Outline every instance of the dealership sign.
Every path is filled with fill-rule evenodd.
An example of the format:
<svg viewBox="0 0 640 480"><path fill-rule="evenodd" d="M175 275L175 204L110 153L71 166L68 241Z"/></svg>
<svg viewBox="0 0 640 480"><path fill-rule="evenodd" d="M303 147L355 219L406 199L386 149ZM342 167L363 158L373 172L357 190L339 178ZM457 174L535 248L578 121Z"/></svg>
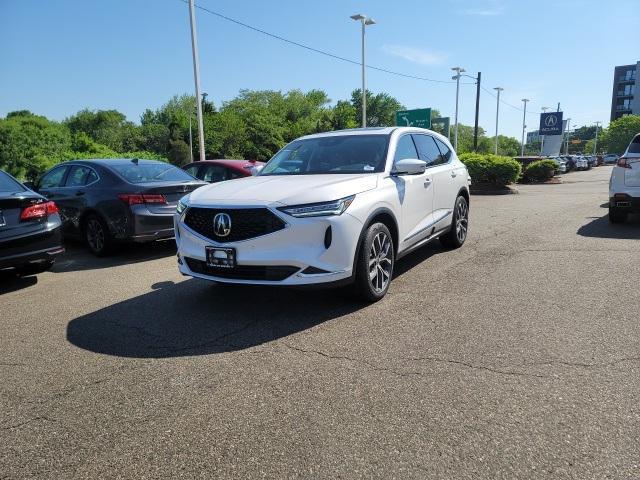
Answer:
<svg viewBox="0 0 640 480"><path fill-rule="evenodd" d="M539 131L540 135L560 135L564 132L562 131L563 121L563 112L549 112L547 113L542 113L540 117L540 126Z"/></svg>

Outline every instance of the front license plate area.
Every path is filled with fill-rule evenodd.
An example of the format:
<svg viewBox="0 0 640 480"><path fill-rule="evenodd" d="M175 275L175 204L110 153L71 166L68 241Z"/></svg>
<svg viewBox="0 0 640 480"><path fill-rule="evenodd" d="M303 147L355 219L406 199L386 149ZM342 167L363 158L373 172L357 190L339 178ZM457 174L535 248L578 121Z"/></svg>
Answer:
<svg viewBox="0 0 640 480"><path fill-rule="evenodd" d="M206 262L208 267L223 268L229 269L235 267L236 263L236 255L235 248L205 247L206 257Z"/></svg>

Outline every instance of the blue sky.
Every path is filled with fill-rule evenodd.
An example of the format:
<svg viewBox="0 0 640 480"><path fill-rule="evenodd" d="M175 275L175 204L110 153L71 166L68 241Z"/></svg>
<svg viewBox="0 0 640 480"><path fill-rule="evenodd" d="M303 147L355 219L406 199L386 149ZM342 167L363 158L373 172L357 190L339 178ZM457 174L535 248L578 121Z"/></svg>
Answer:
<svg viewBox="0 0 640 480"><path fill-rule="evenodd" d="M377 0L269 1L196 0L198 4L273 33L355 60L360 58L360 27L348 17L355 13L366 13L379 23L367 29L368 64L413 75L450 81L452 66L461 65L471 74L481 70L485 88L504 87L503 99L520 108L523 96L531 99L529 109L539 113L541 106L555 107L558 101L573 124L589 124L597 120L608 123L614 66L640 61L637 35L624 32L640 31L640 9L636 0L455 0L394 2ZM82 108L119 109L135 122L146 107L158 107L175 93L194 92L187 5L179 0L0 0L0 115L22 108L60 120ZM202 86L217 105L235 96L240 89L324 89L333 101L348 98L352 90L360 85L360 66L334 60L262 35L198 10L197 14ZM431 83L368 71L368 89L389 92L409 108L434 107L453 118L456 84ZM523 112L500 105L500 133L520 138ZM461 86L460 122L473 124L475 85ZM494 131L496 99L482 91L480 123L491 135ZM538 118L532 114L528 119L529 131L537 128Z"/></svg>

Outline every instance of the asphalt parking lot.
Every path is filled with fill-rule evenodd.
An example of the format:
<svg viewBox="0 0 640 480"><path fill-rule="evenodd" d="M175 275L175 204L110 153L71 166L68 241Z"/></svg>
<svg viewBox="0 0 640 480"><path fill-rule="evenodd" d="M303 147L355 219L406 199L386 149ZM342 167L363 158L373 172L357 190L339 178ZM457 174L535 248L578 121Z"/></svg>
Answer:
<svg viewBox="0 0 640 480"><path fill-rule="evenodd" d="M388 297L373 306L356 303L339 291L308 291L218 286L178 275L172 242L132 248L106 259L93 258L81 247L73 244L52 271L36 277L0 282L0 479L49 478L506 478L640 478L640 220L635 218L626 225L609 226L606 216L608 166L569 174L561 185L520 186L520 195L471 197L471 235L461 251L444 251L436 243L400 261Z"/></svg>

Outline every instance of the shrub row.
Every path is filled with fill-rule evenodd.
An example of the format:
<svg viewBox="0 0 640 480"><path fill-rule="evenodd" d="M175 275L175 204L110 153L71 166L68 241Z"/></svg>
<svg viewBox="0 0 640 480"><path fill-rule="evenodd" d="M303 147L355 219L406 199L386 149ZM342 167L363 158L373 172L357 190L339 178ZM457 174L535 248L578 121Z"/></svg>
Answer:
<svg viewBox="0 0 640 480"><path fill-rule="evenodd" d="M524 180L531 182L544 182L550 180L555 174L558 165L552 160L545 159L532 162L524 169Z"/></svg>
<svg viewBox="0 0 640 480"><path fill-rule="evenodd" d="M488 155L473 153L465 153L458 156L466 166L474 184L488 184L498 187L502 187L517 182L521 173L521 167L520 163L510 157L506 157L494 155Z"/></svg>

